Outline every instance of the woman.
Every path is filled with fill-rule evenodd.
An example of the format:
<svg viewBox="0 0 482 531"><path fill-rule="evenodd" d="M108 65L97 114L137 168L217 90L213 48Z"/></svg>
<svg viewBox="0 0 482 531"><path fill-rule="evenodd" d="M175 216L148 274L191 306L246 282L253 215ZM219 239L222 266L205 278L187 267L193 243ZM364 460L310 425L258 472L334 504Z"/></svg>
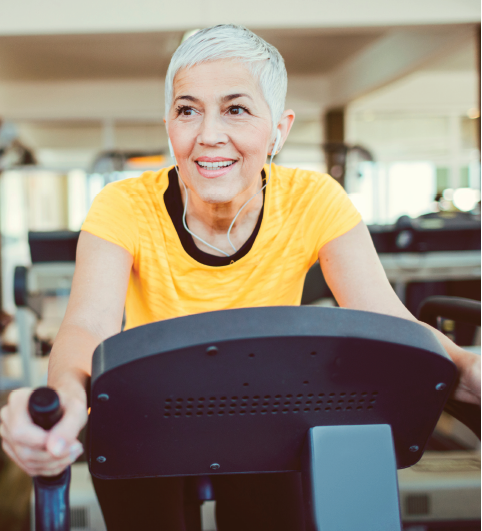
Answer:
<svg viewBox="0 0 482 531"><path fill-rule="evenodd" d="M284 144L294 120L294 111L284 109L287 81L284 63L277 50L244 28L227 25L202 30L183 43L174 54L166 78L166 127L178 166L108 185L97 197L82 228L77 253L77 262L68 309L51 353L48 384L58 390L65 409L63 420L48 433L31 424L26 409L30 389L15 390L1 413L3 446L10 457L31 475L56 475L83 451L76 437L87 420L85 387L90 371L92 352L101 341L120 331L124 307L126 311L126 328L164 319L200 312L237 307L299 304L305 273L318 258L325 278L340 306L388 314L411 320L416 320L400 302L389 285L366 228L341 187L327 175L266 165L266 157ZM297 474L216 477L218 529L303 529L299 480ZM161 523L169 530L182 529L182 479L168 479L95 484L109 529L156 529ZM433 330L463 374L455 397L480 404L480 360ZM150 520L157 509L157 525Z"/></svg>

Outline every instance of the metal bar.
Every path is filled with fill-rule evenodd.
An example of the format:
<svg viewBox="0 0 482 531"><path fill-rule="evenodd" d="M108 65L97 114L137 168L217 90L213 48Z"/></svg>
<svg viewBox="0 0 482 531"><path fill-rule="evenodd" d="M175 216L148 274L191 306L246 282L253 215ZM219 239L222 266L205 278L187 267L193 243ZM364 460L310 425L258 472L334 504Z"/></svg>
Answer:
<svg viewBox="0 0 482 531"><path fill-rule="evenodd" d="M304 497L307 504L307 530L315 531L401 531L401 524L396 461L391 429L389 425L318 426L310 429L304 449L303 464Z"/></svg>
<svg viewBox="0 0 482 531"><path fill-rule="evenodd" d="M33 339L34 335L35 321L34 315L30 309L26 307L18 307L16 313L16 319L18 330L18 348L22 364L22 385L25 386L31 387L35 379L35 347Z"/></svg>

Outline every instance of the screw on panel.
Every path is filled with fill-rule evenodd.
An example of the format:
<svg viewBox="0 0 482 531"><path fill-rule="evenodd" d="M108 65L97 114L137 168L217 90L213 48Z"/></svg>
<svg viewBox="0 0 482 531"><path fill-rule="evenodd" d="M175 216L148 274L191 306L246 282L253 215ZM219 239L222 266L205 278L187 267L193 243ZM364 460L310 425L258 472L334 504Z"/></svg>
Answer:
<svg viewBox="0 0 482 531"><path fill-rule="evenodd" d="M106 461L106 457L103 456L99 456L96 458L97 462L101 463L105 463Z"/></svg>
<svg viewBox="0 0 482 531"><path fill-rule="evenodd" d="M215 346L211 346L207 348L206 351L207 354L213 356L211 355L216 355L218 352L218 348Z"/></svg>
<svg viewBox="0 0 482 531"><path fill-rule="evenodd" d="M98 398L98 400L102 401L106 402L105 401L109 400L109 395L105 394L99 394L97 398Z"/></svg>
<svg viewBox="0 0 482 531"><path fill-rule="evenodd" d="M412 452L416 452L419 451L419 446L415 445L412 446L408 449Z"/></svg>
<svg viewBox="0 0 482 531"><path fill-rule="evenodd" d="M447 386L446 385L445 383L439 383L435 386L436 390L440 391L445 390Z"/></svg>
<svg viewBox="0 0 482 531"><path fill-rule="evenodd" d="M210 465L210 469L212 470L216 470L220 469L220 465L218 463L214 463Z"/></svg>

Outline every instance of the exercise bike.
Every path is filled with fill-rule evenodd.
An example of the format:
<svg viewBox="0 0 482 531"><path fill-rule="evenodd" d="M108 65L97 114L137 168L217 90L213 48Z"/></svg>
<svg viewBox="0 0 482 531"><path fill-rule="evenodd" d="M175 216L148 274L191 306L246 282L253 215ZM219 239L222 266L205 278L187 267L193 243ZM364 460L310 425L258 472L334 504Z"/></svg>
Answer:
<svg viewBox="0 0 482 531"><path fill-rule="evenodd" d="M444 408L449 402L455 415L478 431L473 422L478 413L480 438L480 409L448 400L458 372L433 334L417 323L379 314L336 308L296 307L271 307L211 312L153 323L113 336L98 346L93 357L90 399L88 460L92 475L101 479L184 476L302 471L307 530L401 530L396 468L407 468L418 462ZM62 531L68 529L68 468L58 479L36 479L36 531ZM31 398L31 416L46 429L61 416L53 391L36 391Z"/></svg>

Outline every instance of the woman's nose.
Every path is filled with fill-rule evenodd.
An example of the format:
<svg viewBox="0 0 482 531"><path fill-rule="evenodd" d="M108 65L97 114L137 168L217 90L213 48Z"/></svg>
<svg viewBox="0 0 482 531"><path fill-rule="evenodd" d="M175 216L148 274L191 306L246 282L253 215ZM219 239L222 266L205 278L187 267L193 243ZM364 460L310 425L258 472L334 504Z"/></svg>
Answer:
<svg viewBox="0 0 482 531"><path fill-rule="evenodd" d="M226 144L229 140L228 135L224 132L221 121L214 118L210 118L206 117L203 121L202 125L197 138L198 143L204 145L213 146L221 144Z"/></svg>

